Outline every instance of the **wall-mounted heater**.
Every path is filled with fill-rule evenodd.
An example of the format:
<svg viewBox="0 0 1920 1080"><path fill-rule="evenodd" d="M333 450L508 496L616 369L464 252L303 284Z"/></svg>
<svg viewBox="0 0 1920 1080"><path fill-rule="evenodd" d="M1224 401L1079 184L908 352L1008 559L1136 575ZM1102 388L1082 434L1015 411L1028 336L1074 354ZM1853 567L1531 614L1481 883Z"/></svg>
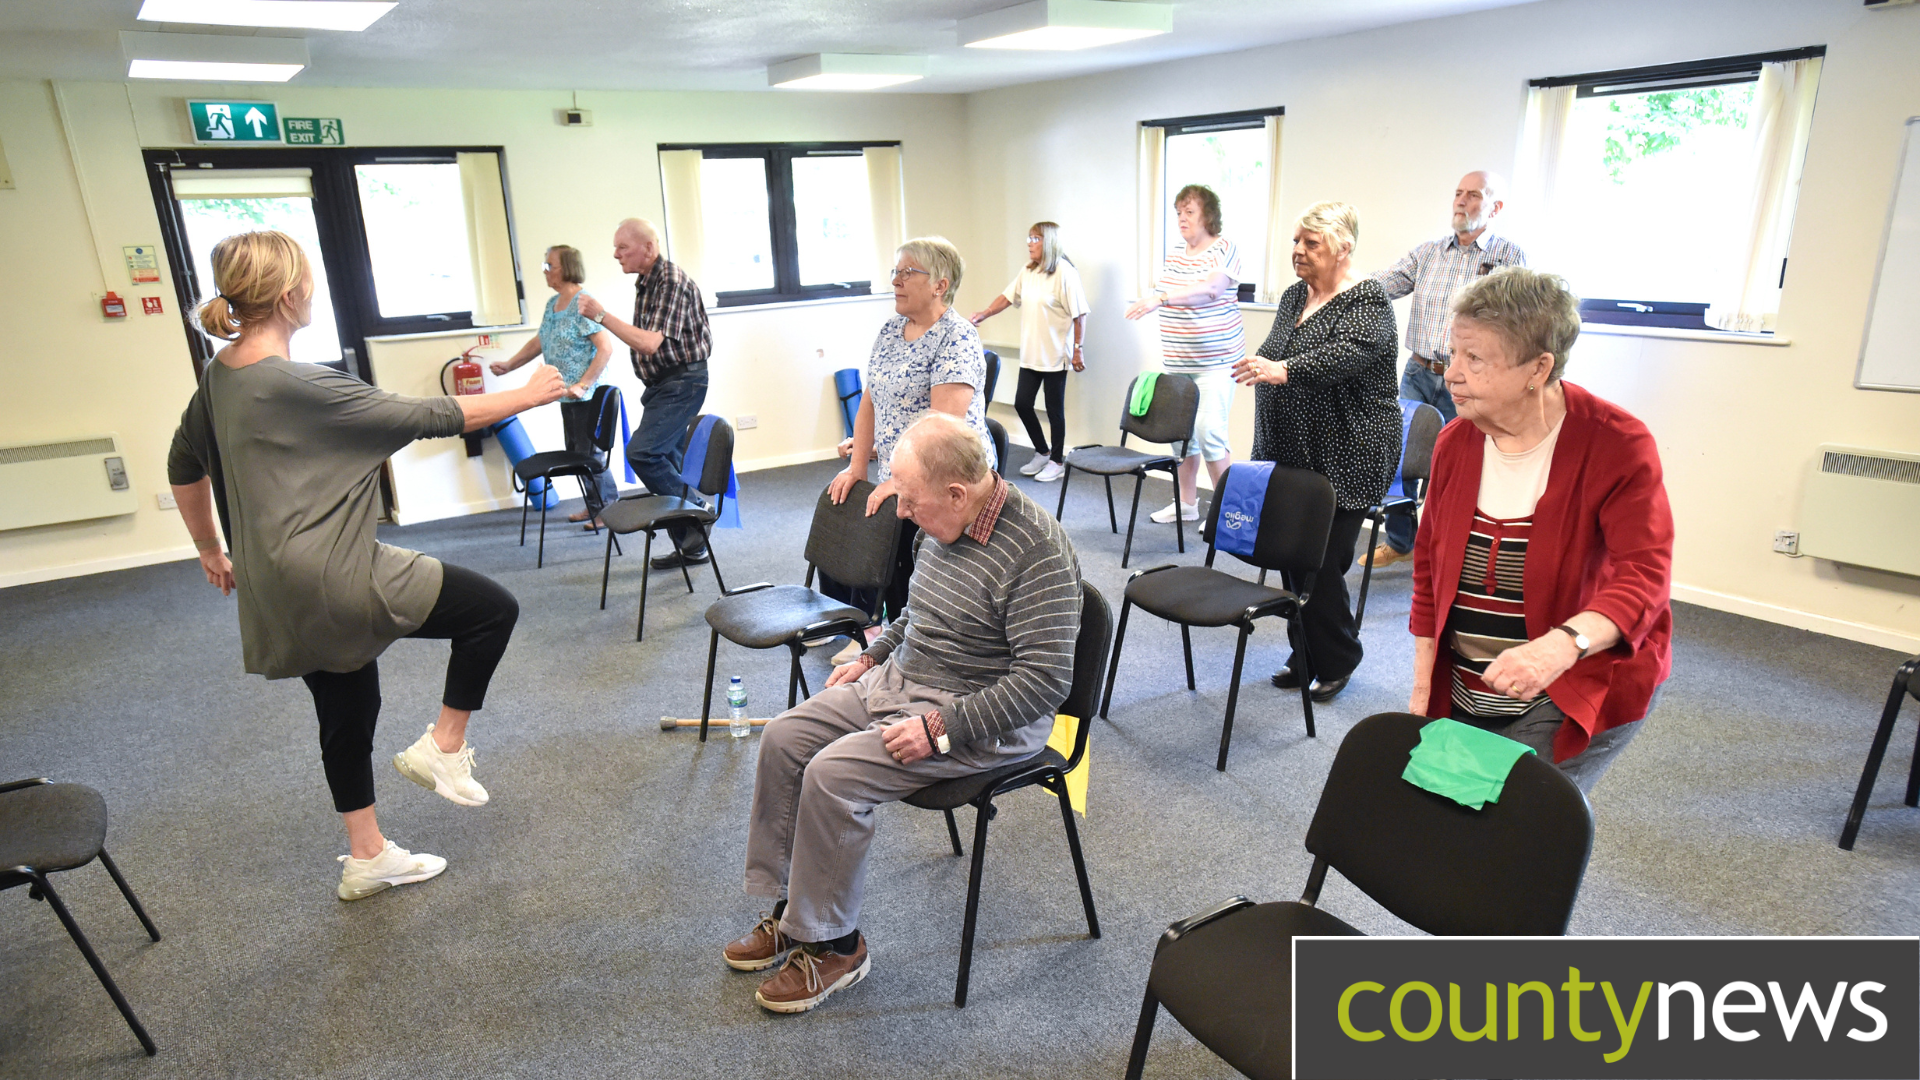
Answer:
<svg viewBox="0 0 1920 1080"><path fill-rule="evenodd" d="M1920 455L1831 444L1822 446L1806 485L1800 525L1800 552L1833 561L1920 576Z"/></svg>
<svg viewBox="0 0 1920 1080"><path fill-rule="evenodd" d="M74 439L0 447L0 531L49 524L131 514L137 509L137 498L130 483L117 435L108 434Z"/></svg>

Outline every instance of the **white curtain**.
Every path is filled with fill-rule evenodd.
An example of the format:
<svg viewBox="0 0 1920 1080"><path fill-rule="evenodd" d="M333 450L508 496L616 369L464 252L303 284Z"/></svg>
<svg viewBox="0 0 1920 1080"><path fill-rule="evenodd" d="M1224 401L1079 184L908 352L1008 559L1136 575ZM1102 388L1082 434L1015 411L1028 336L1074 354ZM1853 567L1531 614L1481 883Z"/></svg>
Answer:
<svg viewBox="0 0 1920 1080"><path fill-rule="evenodd" d="M515 274L503 187L497 155L489 152L471 153L457 153L468 235L474 291L472 318L476 326L515 325L524 320Z"/></svg>
<svg viewBox="0 0 1920 1080"><path fill-rule="evenodd" d="M896 146L870 146L862 150L866 165L872 218L872 233L875 263L870 287L873 294L892 293L890 277L897 249L907 239L905 218L901 150Z"/></svg>
<svg viewBox="0 0 1920 1080"><path fill-rule="evenodd" d="M1516 161L1514 188L1502 216L1514 223L1514 231L1524 238L1530 265L1552 267L1560 264L1553 224L1565 210L1556 205L1561 174L1567 151L1567 137L1577 93L1577 86L1530 87Z"/></svg>
<svg viewBox="0 0 1920 1080"><path fill-rule="evenodd" d="M1164 259L1164 202L1166 197L1164 175L1165 131L1162 127L1142 125L1139 135L1139 169L1138 190L1140 214L1139 229L1140 247L1139 277L1135 296L1145 296L1155 288Z"/></svg>
<svg viewBox="0 0 1920 1080"><path fill-rule="evenodd" d="M1268 174L1266 250L1258 298L1261 303L1277 303L1280 293L1291 285L1293 276L1290 259L1291 239L1291 223L1283 211L1281 203L1281 115L1270 115L1265 119L1266 155Z"/></svg>
<svg viewBox="0 0 1920 1080"><path fill-rule="evenodd" d="M1709 325L1729 331L1773 332L1778 314L1783 263L1787 253L1822 60L1817 58L1762 64L1748 123L1753 135L1753 182L1743 220L1747 223L1716 280L1706 318Z"/></svg>
<svg viewBox="0 0 1920 1080"><path fill-rule="evenodd" d="M659 156L667 252L667 257L696 282L706 282L703 263L704 237L704 211L701 190L702 152L698 150L660 151ZM715 303L712 291L702 284L702 290L709 305Z"/></svg>

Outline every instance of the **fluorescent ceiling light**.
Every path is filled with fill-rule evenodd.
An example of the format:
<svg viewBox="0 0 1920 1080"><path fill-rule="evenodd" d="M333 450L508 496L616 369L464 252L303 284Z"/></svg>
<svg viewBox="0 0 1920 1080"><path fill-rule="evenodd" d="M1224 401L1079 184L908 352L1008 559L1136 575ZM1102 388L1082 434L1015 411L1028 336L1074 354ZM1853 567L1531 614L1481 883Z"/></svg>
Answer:
<svg viewBox="0 0 1920 1080"><path fill-rule="evenodd" d="M918 80L925 76L927 61L925 56L857 54L813 54L770 66L767 70L769 86L785 89L831 90L872 90Z"/></svg>
<svg viewBox="0 0 1920 1080"><path fill-rule="evenodd" d="M1108 45L1171 32L1173 5L1165 3L1117 2L1113 0L1034 0L957 22L959 42L966 47L1065 51Z"/></svg>
<svg viewBox="0 0 1920 1080"><path fill-rule="evenodd" d="M122 51L129 64L129 78L181 79L219 82L236 81L286 82L309 63L307 42L300 38L124 32L120 33Z"/></svg>
<svg viewBox="0 0 1920 1080"><path fill-rule="evenodd" d="M362 31L397 5L383 0L144 0L137 19L153 22L281 28L307 28L346 31Z"/></svg>

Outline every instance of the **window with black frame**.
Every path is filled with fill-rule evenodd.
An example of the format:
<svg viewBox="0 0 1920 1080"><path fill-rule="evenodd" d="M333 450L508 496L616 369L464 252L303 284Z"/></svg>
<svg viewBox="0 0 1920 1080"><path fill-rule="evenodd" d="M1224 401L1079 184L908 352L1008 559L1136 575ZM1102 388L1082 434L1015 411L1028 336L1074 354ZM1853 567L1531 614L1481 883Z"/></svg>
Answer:
<svg viewBox="0 0 1920 1080"><path fill-rule="evenodd" d="M1823 45L1802 49L1532 80L1515 210L1533 224L1526 232L1531 265L1563 274L1581 297L1584 322L1701 330L1770 332L1786 276L1787 247Z"/></svg>
<svg viewBox="0 0 1920 1080"><path fill-rule="evenodd" d="M670 253L722 307L871 294L878 258L876 242L876 208L885 216L898 207L898 190L874 197L872 176L898 187L898 143L838 143L660 145ZM874 150L891 150L876 168Z"/></svg>
<svg viewBox="0 0 1920 1080"><path fill-rule="evenodd" d="M1266 132L1267 117L1284 115L1284 108L1273 108L1142 121L1143 127L1160 129L1165 139L1162 148L1162 196L1158 212L1162 251L1170 252L1182 249L1171 199L1187 184L1207 185L1220 199L1224 234L1237 246L1246 279L1238 283L1241 303L1253 303L1262 284L1269 229L1270 170L1278 165L1268 160L1272 143Z"/></svg>

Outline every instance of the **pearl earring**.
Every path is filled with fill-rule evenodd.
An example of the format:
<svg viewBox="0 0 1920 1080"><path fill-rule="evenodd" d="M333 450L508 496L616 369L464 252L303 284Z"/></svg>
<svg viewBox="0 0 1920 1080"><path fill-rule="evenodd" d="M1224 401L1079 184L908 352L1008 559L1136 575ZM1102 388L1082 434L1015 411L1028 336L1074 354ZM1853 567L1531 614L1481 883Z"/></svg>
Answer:
<svg viewBox="0 0 1920 1080"><path fill-rule="evenodd" d="M1530 383L1528 387L1528 392L1535 392L1536 388L1535 384Z"/></svg>

